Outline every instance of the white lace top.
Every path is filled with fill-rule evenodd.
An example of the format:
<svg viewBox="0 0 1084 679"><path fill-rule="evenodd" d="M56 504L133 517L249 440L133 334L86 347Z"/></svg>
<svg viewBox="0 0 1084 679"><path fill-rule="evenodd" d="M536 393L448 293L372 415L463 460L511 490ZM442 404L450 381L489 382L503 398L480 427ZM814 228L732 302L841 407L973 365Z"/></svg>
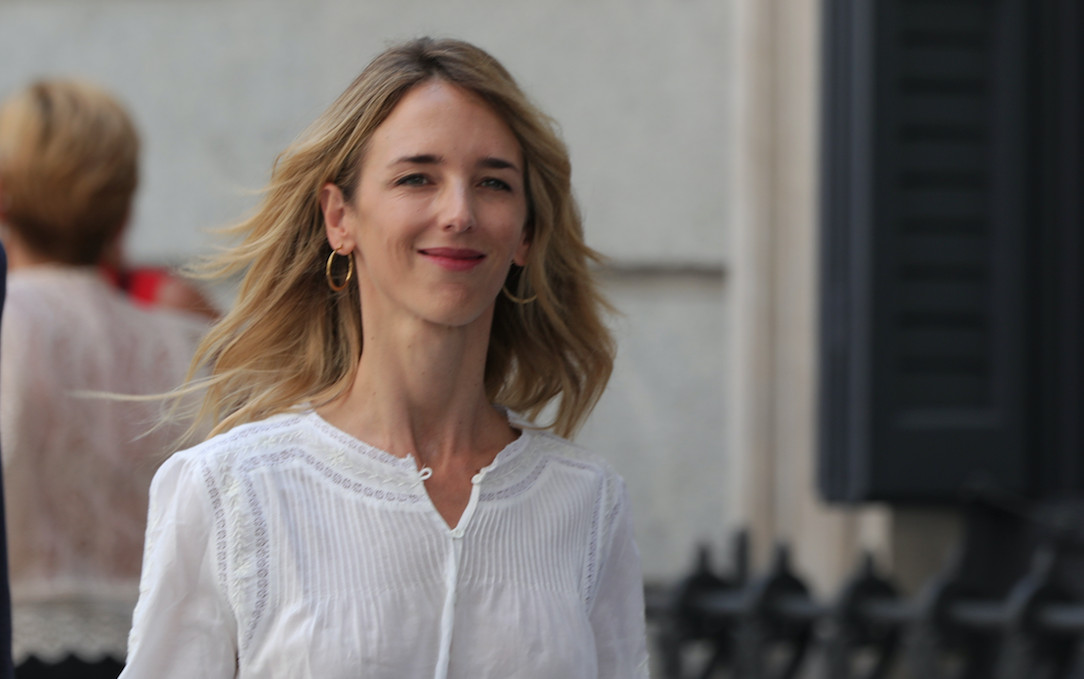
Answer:
<svg viewBox="0 0 1084 679"><path fill-rule="evenodd" d="M457 526L451 530L429 500L414 458L397 458L343 433L311 411L244 425L170 458L159 471L153 484L141 588L123 679L152 678L416 679L420 678L627 679L647 676L642 582L623 483L604 463L562 439L527 429L475 478L470 501Z"/></svg>
<svg viewBox="0 0 1084 679"><path fill-rule="evenodd" d="M108 654L122 659L137 593L149 484L156 467L176 445L179 427L164 427L147 435L163 404L78 396L78 391L101 391L128 394L161 393L180 385L206 324L195 317L172 312L144 310L132 304L93 268L33 267L9 273L0 341L0 424L13 608L13 652L17 663L31 654L52 662L70 653L90 662Z"/></svg>

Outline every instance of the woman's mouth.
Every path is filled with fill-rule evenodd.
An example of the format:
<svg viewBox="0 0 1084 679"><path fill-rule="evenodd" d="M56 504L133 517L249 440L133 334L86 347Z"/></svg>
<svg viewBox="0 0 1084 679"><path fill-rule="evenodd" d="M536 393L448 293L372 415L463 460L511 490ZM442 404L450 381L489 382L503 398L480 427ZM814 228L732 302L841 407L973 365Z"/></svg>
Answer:
<svg viewBox="0 0 1084 679"><path fill-rule="evenodd" d="M438 247L421 249L417 252L425 258L443 268L453 271L465 271L473 268L482 262L485 257L484 253L471 249Z"/></svg>

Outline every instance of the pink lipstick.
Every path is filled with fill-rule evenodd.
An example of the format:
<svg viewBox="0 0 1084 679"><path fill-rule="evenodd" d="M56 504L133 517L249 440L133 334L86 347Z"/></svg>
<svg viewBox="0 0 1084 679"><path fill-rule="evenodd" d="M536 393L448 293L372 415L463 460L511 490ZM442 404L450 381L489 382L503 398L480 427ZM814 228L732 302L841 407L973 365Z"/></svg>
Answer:
<svg viewBox="0 0 1084 679"><path fill-rule="evenodd" d="M452 271L464 271L472 269L483 261L485 254L472 249L460 248L437 247L418 250L420 254L439 266Z"/></svg>

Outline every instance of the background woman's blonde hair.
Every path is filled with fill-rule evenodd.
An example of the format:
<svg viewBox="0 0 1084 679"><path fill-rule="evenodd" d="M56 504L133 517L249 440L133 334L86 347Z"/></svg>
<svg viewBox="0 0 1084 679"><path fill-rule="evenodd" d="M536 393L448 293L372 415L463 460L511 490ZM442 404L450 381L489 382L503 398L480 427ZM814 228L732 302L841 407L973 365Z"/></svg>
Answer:
<svg viewBox="0 0 1084 679"><path fill-rule="evenodd" d="M112 95L88 83L74 80L41 80L10 96L0 106L0 201L5 223L35 252L63 264L84 265L96 264L121 231L127 219L138 180L139 134L124 107Z"/></svg>
<svg viewBox="0 0 1084 679"><path fill-rule="evenodd" d="M213 434L278 412L327 402L344 393L352 382L362 350L360 303L356 282L341 292L332 292L325 279L325 263L331 253L318 197L326 182L334 182L351 201L368 140L408 90L436 77L482 97L509 126L522 146L525 162L530 249L526 268L513 267L505 285L520 298L538 296L532 303L518 304L498 295L485 372L485 387L491 400L535 419L557 398L550 427L563 436L571 436L590 413L610 376L616 348L601 315L609 307L598 291L588 266L599 257L583 241L581 219L571 191L569 156L551 121L530 103L508 72L488 53L463 41L423 38L393 47L376 57L324 114L278 157L262 202L255 215L229 229L241 237L240 245L202 266L204 276L223 277L245 272L233 309L213 328L197 352L192 375L205 366L207 392L199 417L211 420Z"/></svg>

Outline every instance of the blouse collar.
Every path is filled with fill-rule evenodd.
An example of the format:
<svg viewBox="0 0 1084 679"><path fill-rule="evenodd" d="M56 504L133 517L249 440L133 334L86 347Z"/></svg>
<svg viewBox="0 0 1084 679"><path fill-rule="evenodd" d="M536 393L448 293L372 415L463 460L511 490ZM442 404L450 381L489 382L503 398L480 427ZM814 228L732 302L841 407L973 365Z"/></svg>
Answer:
<svg viewBox="0 0 1084 679"><path fill-rule="evenodd" d="M423 472L413 455L400 457L357 438L330 424L314 410L310 409L301 414L302 418L328 439L334 441L335 445L366 468L378 468L382 474L392 474L418 478ZM530 448L529 441L538 434L530 424L515 413L498 406L509 422L520 434L500 451L485 469L485 477L491 483L520 476L515 473L526 465L524 451Z"/></svg>

